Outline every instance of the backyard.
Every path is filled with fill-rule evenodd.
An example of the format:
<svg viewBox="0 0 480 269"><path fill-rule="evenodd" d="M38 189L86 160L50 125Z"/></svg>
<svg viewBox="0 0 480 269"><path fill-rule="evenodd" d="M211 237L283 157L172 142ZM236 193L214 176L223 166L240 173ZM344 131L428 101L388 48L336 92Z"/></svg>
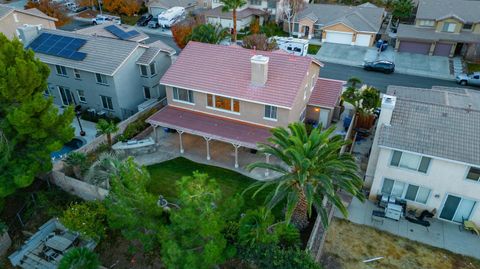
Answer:
<svg viewBox="0 0 480 269"><path fill-rule="evenodd" d="M340 219L334 219L329 229L326 240L322 262L325 268L333 269L340 268L344 269L379 268L395 269L406 268L455 269L459 268L468 269L480 268L480 261L473 258L452 253L446 250L425 245L417 242L366 226L355 224L346 220ZM378 257L384 258L364 264L363 260L372 259Z"/></svg>

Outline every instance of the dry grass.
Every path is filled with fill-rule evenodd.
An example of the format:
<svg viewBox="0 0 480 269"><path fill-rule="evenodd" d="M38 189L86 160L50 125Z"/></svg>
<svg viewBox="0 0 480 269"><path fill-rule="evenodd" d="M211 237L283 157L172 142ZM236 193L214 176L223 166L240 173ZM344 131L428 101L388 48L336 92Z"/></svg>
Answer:
<svg viewBox="0 0 480 269"><path fill-rule="evenodd" d="M473 258L460 255L441 249L429 246L363 225L358 225L345 220L335 219L330 226L326 240L322 262L325 268L334 269L354 269L371 268L394 269L412 269L416 268L441 269L471 269L480 268L480 261ZM385 257L383 259L367 263L361 261L381 256Z"/></svg>

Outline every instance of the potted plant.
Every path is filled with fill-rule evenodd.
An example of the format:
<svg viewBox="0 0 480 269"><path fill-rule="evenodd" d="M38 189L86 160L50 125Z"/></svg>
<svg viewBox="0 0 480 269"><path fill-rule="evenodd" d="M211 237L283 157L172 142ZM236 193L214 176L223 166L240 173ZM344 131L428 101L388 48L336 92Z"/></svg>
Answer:
<svg viewBox="0 0 480 269"><path fill-rule="evenodd" d="M342 95L342 100L353 105L356 116L355 128L360 128L369 130L373 125L375 121L375 117L374 113L376 109L380 107L381 103L380 94L378 90L373 87L364 84L360 87L356 87L362 82L357 78L350 78L348 82L349 85Z"/></svg>

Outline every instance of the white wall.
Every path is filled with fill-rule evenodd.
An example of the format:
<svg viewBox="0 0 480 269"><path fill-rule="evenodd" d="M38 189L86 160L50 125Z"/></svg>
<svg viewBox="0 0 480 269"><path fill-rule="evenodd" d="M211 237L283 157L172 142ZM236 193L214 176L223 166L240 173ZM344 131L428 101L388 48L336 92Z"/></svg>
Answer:
<svg viewBox="0 0 480 269"><path fill-rule="evenodd" d="M480 224L480 183L465 179L469 168L467 165L438 159L432 159L427 174L398 167L390 166L390 162L392 154L392 150L381 147L379 150L379 154L373 181L370 193L370 198L374 199L377 194L380 194L384 178L388 178L429 188L432 190L426 204L421 204L407 200L407 204L418 208L437 209L436 218L440 215L443 204L448 194L451 194L477 201L470 218L473 221Z"/></svg>

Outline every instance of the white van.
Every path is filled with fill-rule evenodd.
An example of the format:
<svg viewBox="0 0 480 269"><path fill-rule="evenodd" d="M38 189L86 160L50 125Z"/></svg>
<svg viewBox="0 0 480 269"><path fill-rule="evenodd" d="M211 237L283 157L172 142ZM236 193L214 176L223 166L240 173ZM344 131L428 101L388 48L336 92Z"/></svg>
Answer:
<svg viewBox="0 0 480 269"><path fill-rule="evenodd" d="M308 51L308 40L295 38L291 37L273 37L273 38L276 42L279 48L280 49L292 54L299 56L306 56Z"/></svg>
<svg viewBox="0 0 480 269"><path fill-rule="evenodd" d="M162 27L170 27L176 22L184 18L186 14L185 9L186 8L180 7L173 7L163 12L159 15L158 16L158 24Z"/></svg>

